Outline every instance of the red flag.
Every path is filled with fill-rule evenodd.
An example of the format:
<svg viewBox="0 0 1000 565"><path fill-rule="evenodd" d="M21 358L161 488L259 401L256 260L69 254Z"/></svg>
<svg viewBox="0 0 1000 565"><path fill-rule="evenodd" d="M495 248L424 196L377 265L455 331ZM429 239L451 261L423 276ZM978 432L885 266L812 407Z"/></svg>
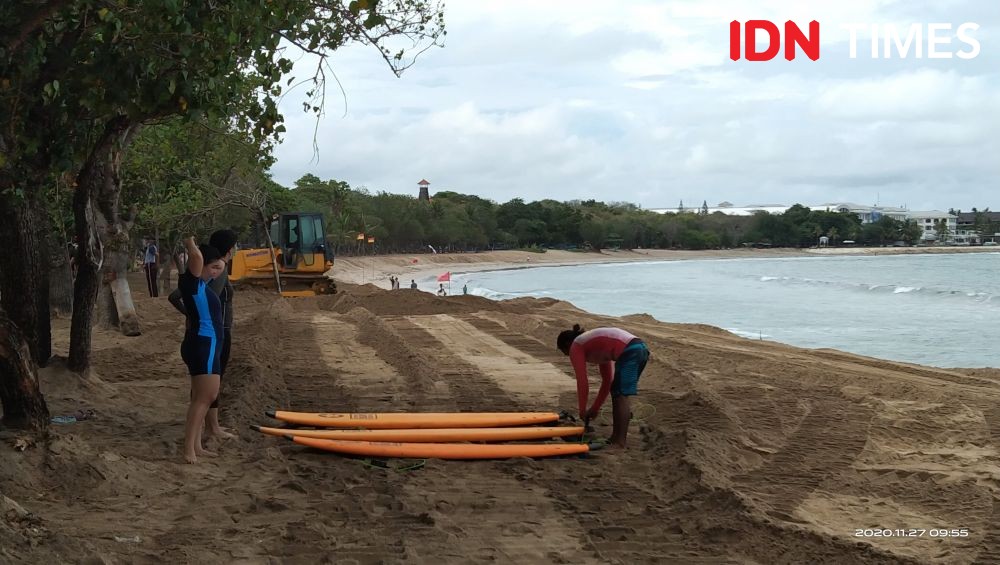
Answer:
<svg viewBox="0 0 1000 565"><path fill-rule="evenodd" d="M440 282L450 282L450 272L447 272L437 277L437 281Z"/></svg>

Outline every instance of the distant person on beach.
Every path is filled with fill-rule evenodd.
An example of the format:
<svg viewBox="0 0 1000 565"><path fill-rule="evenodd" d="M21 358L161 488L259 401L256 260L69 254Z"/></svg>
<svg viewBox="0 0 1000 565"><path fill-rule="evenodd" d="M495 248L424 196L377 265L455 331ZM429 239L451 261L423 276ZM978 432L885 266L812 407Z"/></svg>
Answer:
<svg viewBox="0 0 1000 565"><path fill-rule="evenodd" d="M467 283L465 284L463 284L463 295L468 295L468 288Z"/></svg>
<svg viewBox="0 0 1000 565"><path fill-rule="evenodd" d="M394 277L390 275L389 278L390 285L390 289L395 289L396 282Z"/></svg>
<svg viewBox="0 0 1000 565"><path fill-rule="evenodd" d="M220 381L225 372L231 352L232 341L234 288L228 278L228 272L224 269L219 275L208 283L210 287L220 299L223 318L223 332L220 353ZM218 230L210 236L209 245L216 249L222 256L223 261L227 263L231 260L236 247L238 237L236 233L231 230ZM219 400L218 395L210 405L205 422L205 438L211 438L230 439L235 437L230 431L220 425L219 416ZM187 310L183 301L180 288L177 288L168 298L171 304L182 314L187 315Z"/></svg>
<svg viewBox="0 0 1000 565"><path fill-rule="evenodd" d="M587 423L597 417L609 391L612 397L613 421L612 435L609 441L613 446L625 449L631 415L631 396L637 395L637 384L651 353L641 339L622 329L610 327L584 331L578 323L570 330L562 331L557 338L557 348L570 358L577 380L578 404L580 417ZM602 382L593 404L588 411L589 384L587 374L587 363L598 364Z"/></svg>
<svg viewBox="0 0 1000 565"><path fill-rule="evenodd" d="M148 292L150 297L158 297L158 285L157 281L158 271L158 257L159 253L158 248L154 241L147 236L143 238L143 268L147 284Z"/></svg>
<svg viewBox="0 0 1000 565"><path fill-rule="evenodd" d="M416 282L414 281L416 280L411 279L410 289L417 289L418 287Z"/></svg>
<svg viewBox="0 0 1000 565"><path fill-rule="evenodd" d="M437 291L437 295L440 296L447 296L447 293L442 282L439 286L439 290Z"/></svg>
<svg viewBox="0 0 1000 565"><path fill-rule="evenodd" d="M224 257L218 250L210 245L197 245L193 236L184 241L189 254L188 270L179 276L178 285L188 320L187 326L181 346L181 356L191 376L191 397L185 423L184 456L187 463L196 463L198 456L214 456L215 454L202 448L202 438L207 414L212 403L217 399L220 385L222 346L220 342L224 337L222 303L217 293L208 284L224 272L226 267Z"/></svg>

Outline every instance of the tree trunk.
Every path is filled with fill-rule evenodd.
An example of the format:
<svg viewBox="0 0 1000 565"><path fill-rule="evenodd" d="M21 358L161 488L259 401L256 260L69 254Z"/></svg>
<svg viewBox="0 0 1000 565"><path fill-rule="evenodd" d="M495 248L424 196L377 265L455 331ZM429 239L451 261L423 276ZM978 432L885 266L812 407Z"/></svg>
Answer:
<svg viewBox="0 0 1000 565"><path fill-rule="evenodd" d="M119 206L120 180L119 174L122 155L129 142L138 129L126 116L119 116L106 123L104 132L80 172L73 204L77 235L80 245L77 260L79 268L75 285L74 304L68 367L73 371L84 372L89 368L94 307L103 283L107 285L121 278L121 283L127 284L125 268L128 258L130 220L122 217ZM138 323L129 297L123 296L122 312L129 312L126 320L119 320L127 335L137 335ZM110 304L105 302L101 312L105 315L118 317L113 298Z"/></svg>
<svg viewBox="0 0 1000 565"><path fill-rule="evenodd" d="M3 410L2 422L6 427L39 430L44 430L50 421L47 407L38 385L36 365L24 336L2 308L0 308L0 404Z"/></svg>
<svg viewBox="0 0 1000 565"><path fill-rule="evenodd" d="M50 260L49 264L50 280L49 299L50 315L63 316L72 314L73 292L73 277L68 250L64 242L59 241L57 237L51 237L49 240Z"/></svg>
<svg viewBox="0 0 1000 565"><path fill-rule="evenodd" d="M271 238L270 231L271 230L267 229L264 232L267 242L267 246L270 254L274 278L276 286L277 292L280 296L282 289L282 285L279 272L279 268L276 257L276 254L274 250L274 243ZM266 216L263 209L259 209L258 212L263 222L266 222Z"/></svg>
<svg viewBox="0 0 1000 565"><path fill-rule="evenodd" d="M172 269L177 268L179 274L183 272L180 267L180 263L179 256L174 251L176 245L176 241L168 239L160 249L160 259L158 265L158 282L160 286L160 293L166 297L174 290L175 286L171 281L171 276Z"/></svg>
<svg viewBox="0 0 1000 565"><path fill-rule="evenodd" d="M108 251L105 247L107 260L102 271L102 282L97 301L97 323L107 329L118 329L125 335L131 337L141 335L137 314L134 307L126 275L128 269L129 255L121 251Z"/></svg>
<svg viewBox="0 0 1000 565"><path fill-rule="evenodd" d="M41 204L33 195L39 191L29 186L23 197L10 194L0 197L0 241L3 241L4 251L0 253L0 303L23 334L35 363L44 367L51 355L51 329L49 307L49 278L46 239L39 234L45 233L48 224L44 214L40 212Z"/></svg>

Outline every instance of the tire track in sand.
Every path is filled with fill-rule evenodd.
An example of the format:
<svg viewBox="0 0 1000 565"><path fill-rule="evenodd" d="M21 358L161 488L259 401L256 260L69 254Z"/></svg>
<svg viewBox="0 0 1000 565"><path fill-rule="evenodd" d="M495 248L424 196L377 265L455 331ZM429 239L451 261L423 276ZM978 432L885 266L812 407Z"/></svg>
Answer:
<svg viewBox="0 0 1000 565"><path fill-rule="evenodd" d="M597 563L595 551L573 515L565 513L546 490L543 482L525 481L520 470L523 466L574 467L584 462L579 459L569 458L534 462L522 459L499 462L435 462L432 467L441 471L415 473L406 489L406 499L425 509L433 522L453 537L450 546L439 548L435 556L450 562L493 561L516 563ZM409 316L383 319L410 350L417 351L427 364L417 370L434 367L433 379L445 379L459 409L493 411L552 410L554 405L529 396L514 394L493 375L507 376L500 361L502 352L516 356L522 365L538 370L538 362L483 333L449 316ZM481 361L482 367L469 362L466 357L457 353L467 346L482 355L473 359ZM422 379L428 375L411 375Z"/></svg>
<svg viewBox="0 0 1000 565"><path fill-rule="evenodd" d="M408 476L365 467L356 460L283 442L276 445L286 467L285 481L262 490L262 496L234 505L245 515L254 516L264 510L274 526L262 544L271 556L292 554L297 562L409 563L427 547L447 547L448 536L428 522L424 508L403 496ZM325 312L298 312L281 320L278 368L284 376L292 411L398 411L407 409L406 402L411 399L407 379L360 340L361 328L347 316Z"/></svg>
<svg viewBox="0 0 1000 565"><path fill-rule="evenodd" d="M508 395L530 405L544 404L555 411L563 395L575 393L575 383L565 372L518 349L491 335L481 331L467 321L448 315L409 317L410 322L427 331L451 353L489 377Z"/></svg>
<svg viewBox="0 0 1000 565"><path fill-rule="evenodd" d="M872 414L872 409L839 397L833 392L811 401L811 409L782 447L759 468L735 479L743 491L762 500L772 507L771 516L781 520L795 522L792 513L826 478L850 467L866 445L867 434L860 434L857 430L867 430Z"/></svg>

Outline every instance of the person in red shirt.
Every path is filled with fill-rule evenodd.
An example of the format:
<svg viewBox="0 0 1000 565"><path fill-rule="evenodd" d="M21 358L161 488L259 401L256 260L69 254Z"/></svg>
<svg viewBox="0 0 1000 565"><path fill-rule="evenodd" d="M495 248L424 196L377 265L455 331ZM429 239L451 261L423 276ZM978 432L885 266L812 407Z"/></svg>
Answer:
<svg viewBox="0 0 1000 565"><path fill-rule="evenodd" d="M568 356L576 374L579 412L582 419L587 423L598 416L601 407L610 392L612 397L613 427L610 443L616 447L625 448L631 414L630 397L637 394L637 383L648 361L650 353L644 342L634 335L622 329L610 327L586 331L577 324L570 330L565 330L558 335L557 348ZM586 363L599 364L602 382L593 404L588 411L589 386Z"/></svg>

